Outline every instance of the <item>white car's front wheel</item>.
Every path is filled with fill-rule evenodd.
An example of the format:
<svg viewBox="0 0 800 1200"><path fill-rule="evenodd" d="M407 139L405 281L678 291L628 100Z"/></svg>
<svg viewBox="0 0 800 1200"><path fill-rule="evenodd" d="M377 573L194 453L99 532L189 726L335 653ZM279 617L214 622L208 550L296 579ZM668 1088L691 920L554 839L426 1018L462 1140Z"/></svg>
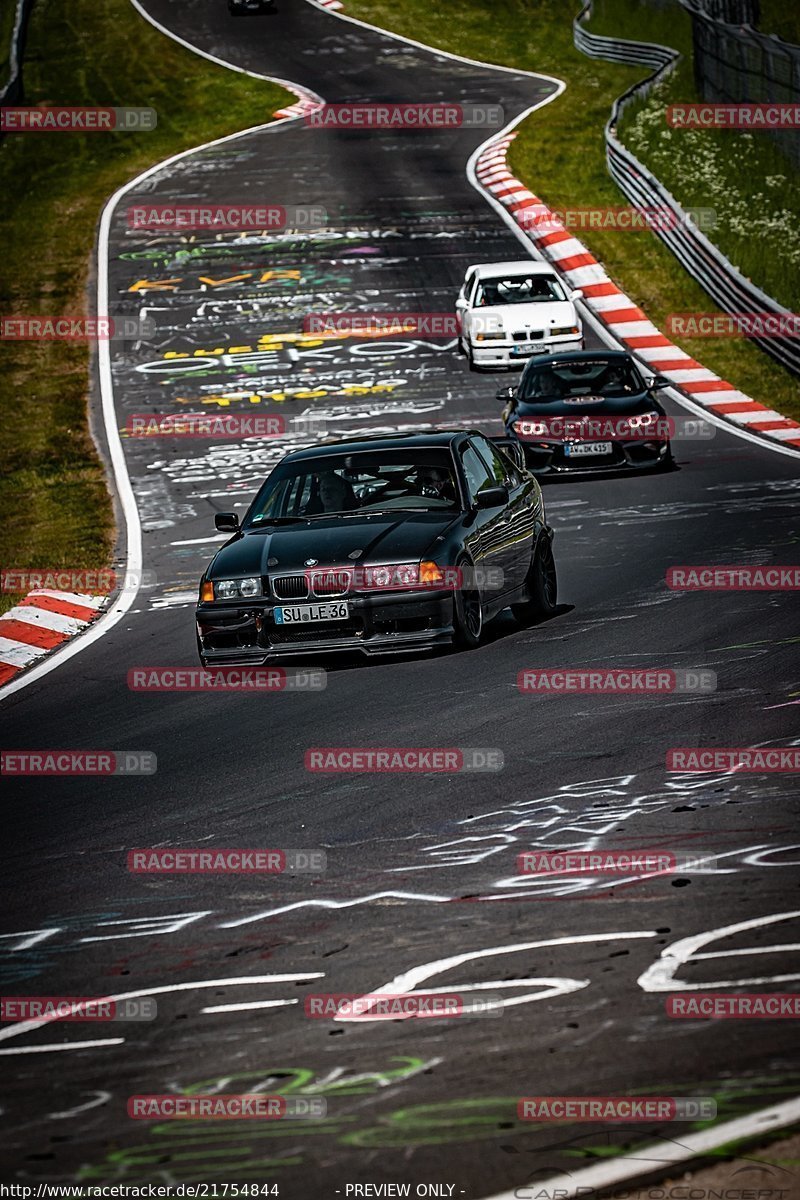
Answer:
<svg viewBox="0 0 800 1200"><path fill-rule="evenodd" d="M483 368L476 363L471 345L468 341L466 352L468 360L469 368L472 371L478 373L482 372Z"/></svg>

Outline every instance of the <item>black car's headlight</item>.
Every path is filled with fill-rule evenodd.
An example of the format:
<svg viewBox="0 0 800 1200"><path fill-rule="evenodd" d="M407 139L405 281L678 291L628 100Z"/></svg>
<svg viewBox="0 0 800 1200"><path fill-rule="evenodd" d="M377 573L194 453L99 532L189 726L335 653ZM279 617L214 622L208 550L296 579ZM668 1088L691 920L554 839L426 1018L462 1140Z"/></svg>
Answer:
<svg viewBox="0 0 800 1200"><path fill-rule="evenodd" d="M635 430L644 429L657 429L660 423L661 415L658 411L650 411L640 414L631 415L625 418L630 428Z"/></svg>
<svg viewBox="0 0 800 1200"><path fill-rule="evenodd" d="M247 578L212 581L207 581L202 584L200 598L202 602L217 600L252 599L263 595L261 579L257 577L245 577Z"/></svg>

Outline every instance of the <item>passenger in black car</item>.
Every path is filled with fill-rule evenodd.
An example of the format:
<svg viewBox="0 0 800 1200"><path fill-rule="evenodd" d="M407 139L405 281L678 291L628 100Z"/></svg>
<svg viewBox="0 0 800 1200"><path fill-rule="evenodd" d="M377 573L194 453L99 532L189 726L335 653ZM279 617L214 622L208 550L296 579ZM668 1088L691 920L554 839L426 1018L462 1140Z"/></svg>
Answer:
<svg viewBox="0 0 800 1200"><path fill-rule="evenodd" d="M320 474L315 479L311 498L303 511L305 515L314 515L326 513L333 513L352 510L358 507L357 499L351 484L335 472L329 471Z"/></svg>

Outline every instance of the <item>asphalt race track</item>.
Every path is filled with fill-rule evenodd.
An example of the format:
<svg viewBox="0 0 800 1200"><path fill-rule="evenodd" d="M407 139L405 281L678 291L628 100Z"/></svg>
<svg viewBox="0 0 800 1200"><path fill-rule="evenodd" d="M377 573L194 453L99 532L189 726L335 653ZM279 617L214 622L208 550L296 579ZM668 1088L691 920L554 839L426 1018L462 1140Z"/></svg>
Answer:
<svg viewBox="0 0 800 1200"><path fill-rule="evenodd" d="M674 444L679 468L670 474L557 482L544 488L559 574L559 615L524 631L505 613L473 653L362 661L328 659L325 691L265 694L132 693L126 679L132 667L196 665L193 607L199 575L215 548L214 512L243 508L285 448L313 440L298 420L314 415L338 433L462 424L500 432L496 388L510 377L471 373L448 339L297 341L307 311L368 310L449 312L468 263L522 256L520 241L466 178L466 160L494 130L355 132L309 129L299 119L202 149L152 176L118 205L111 226L108 287L118 312L144 311L157 325L149 343L115 348L112 369L119 429L134 412L260 413L285 417L285 436L236 444L218 440L122 438L151 575L125 618L104 637L3 703L3 747L152 750L158 772L138 777L6 779L5 916L0 951L3 988L16 995L156 995L156 1021L5 1027L4 1178L13 1183L274 1182L286 1198L335 1197L352 1184L438 1184L478 1200L636 1146L681 1139L691 1124L551 1125L517 1120L517 1098L527 1095L716 1096L722 1121L798 1095L800 1068L793 1022L670 1020L664 999L691 989L791 991L798 966L797 792L791 774L668 774L669 747L797 745L797 629L792 592L671 592L664 577L672 564L798 564L799 458L728 432ZM332 102L391 99L502 102L506 122L554 92L553 81L458 62L340 20L302 0L281 0L276 15L236 19L210 0L147 0L151 15L199 48L249 70L294 81ZM329 223L301 236L188 238L129 229L125 209L137 199L164 204L176 199L324 206ZM389 991L481 985L507 1002L501 1015L425 1021L312 1021L303 1014L304 993L368 993L395 981ZM125 1109L131 1094L260 1091L327 1100L324 1119L268 1122L132 1122ZM324 848L328 871L319 875L131 875L126 852L149 846ZM516 690L520 669L592 666L713 670L719 686L712 694L528 696ZM520 877L515 857L531 846L687 850L720 856L710 867L654 877ZM304 752L326 746L491 748L503 752L504 770L469 774L310 774ZM703 934L705 959L686 946L667 970L654 969L666 947Z"/></svg>

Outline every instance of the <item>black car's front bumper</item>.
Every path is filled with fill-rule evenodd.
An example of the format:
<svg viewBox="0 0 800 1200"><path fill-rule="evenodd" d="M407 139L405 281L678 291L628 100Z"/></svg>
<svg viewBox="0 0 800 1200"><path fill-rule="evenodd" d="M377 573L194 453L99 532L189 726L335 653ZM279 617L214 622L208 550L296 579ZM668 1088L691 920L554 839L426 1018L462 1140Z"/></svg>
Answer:
<svg viewBox="0 0 800 1200"><path fill-rule="evenodd" d="M611 442L611 452L600 455L572 455L568 449L568 443L557 441L518 439L525 455L527 469L535 475L582 474L614 471L651 470L669 460L669 442L663 439L618 441Z"/></svg>
<svg viewBox="0 0 800 1200"><path fill-rule="evenodd" d="M347 596L340 598L350 605L347 619L288 625L278 625L273 618L273 602L264 598L253 602L218 602L198 604L196 612L199 649L204 665L259 665L280 656L358 651L370 656L432 648L450 643L453 637L453 591L427 589L423 591ZM283 605L298 603L284 600ZM315 603L325 602L325 596Z"/></svg>

